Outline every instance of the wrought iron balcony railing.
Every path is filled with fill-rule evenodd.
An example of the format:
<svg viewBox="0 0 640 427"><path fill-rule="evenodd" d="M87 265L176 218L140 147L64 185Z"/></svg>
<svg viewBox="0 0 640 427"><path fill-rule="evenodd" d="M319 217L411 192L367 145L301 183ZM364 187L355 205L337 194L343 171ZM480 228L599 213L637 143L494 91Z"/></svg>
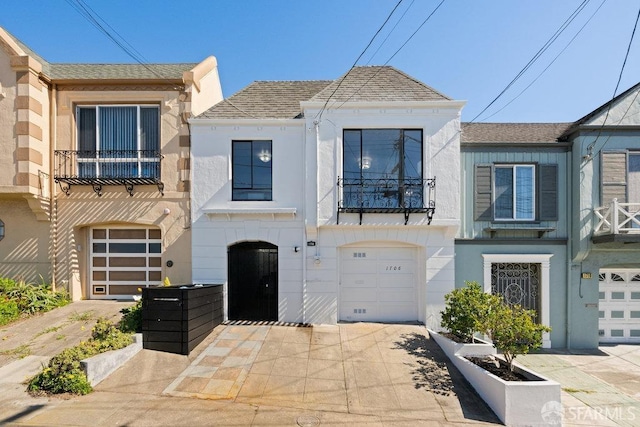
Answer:
<svg viewBox="0 0 640 427"><path fill-rule="evenodd" d="M594 213L597 223L594 229L594 241L602 242L609 241L640 241L640 203L619 203L617 199L613 199L609 205L598 207L594 209Z"/></svg>
<svg viewBox="0 0 640 427"><path fill-rule="evenodd" d="M360 224L364 213L404 213L406 225L410 213L426 213L430 224L435 210L435 178L429 179L355 179L339 178L337 184L339 192L338 207L338 223L340 212L360 214Z"/></svg>
<svg viewBox="0 0 640 427"><path fill-rule="evenodd" d="M112 150L90 151L68 150L56 150L54 154L54 181L60 184L62 191L69 195L70 185L92 185L96 194L101 195L103 185L124 185L131 196L133 195L133 185L157 185L160 192L163 193L163 185L161 181L161 161L162 157L159 151L153 150Z"/></svg>

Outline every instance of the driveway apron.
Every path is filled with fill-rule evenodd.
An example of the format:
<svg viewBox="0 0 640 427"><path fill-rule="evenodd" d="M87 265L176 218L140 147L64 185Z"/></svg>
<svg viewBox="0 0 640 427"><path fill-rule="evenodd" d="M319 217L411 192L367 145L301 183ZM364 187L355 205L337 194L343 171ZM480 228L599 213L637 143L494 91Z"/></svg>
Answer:
<svg viewBox="0 0 640 427"><path fill-rule="evenodd" d="M210 345L164 391L164 395L219 400L230 400L240 403L297 408L306 410L371 415L391 419L417 419L438 422L452 422L497 421L494 415L449 362L436 344L428 339L428 334L423 326L403 324L354 323L303 327L271 325L228 325Z"/></svg>

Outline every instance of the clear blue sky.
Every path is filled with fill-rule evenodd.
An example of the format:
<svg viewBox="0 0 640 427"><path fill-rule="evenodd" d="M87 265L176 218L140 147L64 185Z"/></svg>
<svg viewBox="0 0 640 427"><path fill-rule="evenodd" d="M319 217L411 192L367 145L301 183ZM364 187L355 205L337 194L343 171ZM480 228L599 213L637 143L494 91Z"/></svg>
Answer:
<svg viewBox="0 0 640 427"><path fill-rule="evenodd" d="M335 79L348 70L396 4L398 0L265 0L261 1L223 0L85 0L89 6L150 62L198 62L211 54L217 57L223 91L226 98L256 80L290 80ZM470 121L508 84L580 4L582 0L447 0L416 35L389 63L449 96L467 102L463 115L463 121ZM638 0L608 0L560 57L528 90L500 112L487 120L499 122L556 122L576 120L609 100L613 93L638 11ZM74 10L66 0L4 0L0 24L50 62L124 63L134 61ZM404 0L359 64L383 65L437 5L439 0ZM566 45L601 4L603 0L591 0L581 13L536 64L481 119L498 110L530 84ZM640 28L631 49L619 93L640 81ZM407 13L372 59L373 54L408 7Z"/></svg>

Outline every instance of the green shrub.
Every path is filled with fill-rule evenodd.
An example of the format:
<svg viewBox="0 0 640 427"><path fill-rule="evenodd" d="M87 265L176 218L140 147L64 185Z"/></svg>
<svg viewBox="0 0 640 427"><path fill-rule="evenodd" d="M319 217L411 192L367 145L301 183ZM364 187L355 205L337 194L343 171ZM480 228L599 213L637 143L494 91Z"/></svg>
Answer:
<svg viewBox="0 0 640 427"><path fill-rule="evenodd" d="M92 391L92 387L88 381L84 372L81 368L80 361L100 353L125 347L133 341L132 336L124 333L106 319L100 317L92 330L92 336L88 341L84 341L77 345L64 350L52 358L44 369L30 380L28 387L28 391L36 393L41 392L56 394L61 393L86 394Z"/></svg>
<svg viewBox="0 0 640 427"><path fill-rule="evenodd" d="M11 322L19 318L20 314L17 303L15 301L4 299L0 296L0 326Z"/></svg>
<svg viewBox="0 0 640 427"><path fill-rule="evenodd" d="M473 341L474 334L482 330L482 325L491 307L501 303L500 298L491 294L484 292L483 288L476 282L465 282L466 287L456 289L445 295L445 310L441 312L441 326L447 330L461 341L468 343Z"/></svg>
<svg viewBox="0 0 640 427"><path fill-rule="evenodd" d="M123 308L120 312L123 314L122 318L119 324L119 327L121 331L129 333L137 333L142 332L142 300L140 299L132 306Z"/></svg>
<svg viewBox="0 0 640 427"><path fill-rule="evenodd" d="M510 370L513 371L513 362L518 354L526 354L531 350L540 348L542 344L542 336L543 332L550 332L551 328L534 322L535 314L535 310L527 310L519 305L510 306L503 302L500 304L494 307L483 321L482 328L483 332L487 334L492 341L494 345L504 356Z"/></svg>
<svg viewBox="0 0 640 427"><path fill-rule="evenodd" d="M25 282L26 281L15 281L11 279L3 278L0 281L0 295L16 303L20 313L31 315L40 312L44 312L65 305L69 302L69 297L66 291L53 292L50 285L43 283L38 285Z"/></svg>

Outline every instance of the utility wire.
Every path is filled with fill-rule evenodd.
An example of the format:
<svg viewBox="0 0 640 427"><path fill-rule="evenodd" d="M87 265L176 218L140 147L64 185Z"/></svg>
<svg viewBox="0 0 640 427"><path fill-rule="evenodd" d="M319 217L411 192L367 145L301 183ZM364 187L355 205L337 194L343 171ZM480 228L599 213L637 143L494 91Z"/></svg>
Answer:
<svg viewBox="0 0 640 427"><path fill-rule="evenodd" d="M603 0L602 2L585 23L565 46L545 68L538 75L535 79L513 98L506 104L498 110L484 119L487 120L499 113L517 99L535 83L555 62L566 50L573 42L582 31L589 23L592 19L606 2L608 0Z"/></svg>
<svg viewBox="0 0 640 427"><path fill-rule="evenodd" d="M175 83L159 73L147 64L148 63L143 56L102 18L82 0L65 0L68 4L97 29L105 35L122 50L129 56L157 77L171 83L175 88ZM117 38L98 21L98 18L116 34L122 41ZM130 48L126 48L125 44L131 47Z"/></svg>
<svg viewBox="0 0 640 427"><path fill-rule="evenodd" d="M479 113L468 123L472 123L497 101L501 97L540 57L557 39L586 6L591 0L584 0L570 15L542 47L522 69L518 73L504 89Z"/></svg>
<svg viewBox="0 0 640 427"><path fill-rule="evenodd" d="M316 116L316 118L319 122L328 103L331 98L337 91L346 78L353 69L364 54L371 45L380 32L390 19L393 14L400 5L403 0L399 0L398 2L389 14L383 23L371 39L365 48L360 54L351 67L347 73L341 78L336 87L326 101L322 108Z"/></svg>
<svg viewBox="0 0 640 427"><path fill-rule="evenodd" d="M369 60L367 61L366 65L368 65L386 42L402 20L409 10L413 5L415 1L416 0L412 0L408 7L405 10L396 23L376 50L371 56Z"/></svg>
<svg viewBox="0 0 640 427"><path fill-rule="evenodd" d="M420 25L409 37L393 54L376 72L359 87L344 101L336 108L339 109L354 96L382 71L383 67L387 65L406 45L417 33L435 13L442 5L446 0L442 0L431 13L427 17Z"/></svg>
<svg viewBox="0 0 640 427"><path fill-rule="evenodd" d="M593 150L597 141L600 137L609 115L610 111L615 99L622 77L634 38L640 16L640 7L638 12L628 45L622 66L620 71L615 89L611 100L609 103L604 119L596 137L593 142L588 145L586 158L587 162L593 158ZM623 120L626 115L638 96L638 91L622 117L619 122ZM608 142L611 136L610 134L600 149L601 151Z"/></svg>

